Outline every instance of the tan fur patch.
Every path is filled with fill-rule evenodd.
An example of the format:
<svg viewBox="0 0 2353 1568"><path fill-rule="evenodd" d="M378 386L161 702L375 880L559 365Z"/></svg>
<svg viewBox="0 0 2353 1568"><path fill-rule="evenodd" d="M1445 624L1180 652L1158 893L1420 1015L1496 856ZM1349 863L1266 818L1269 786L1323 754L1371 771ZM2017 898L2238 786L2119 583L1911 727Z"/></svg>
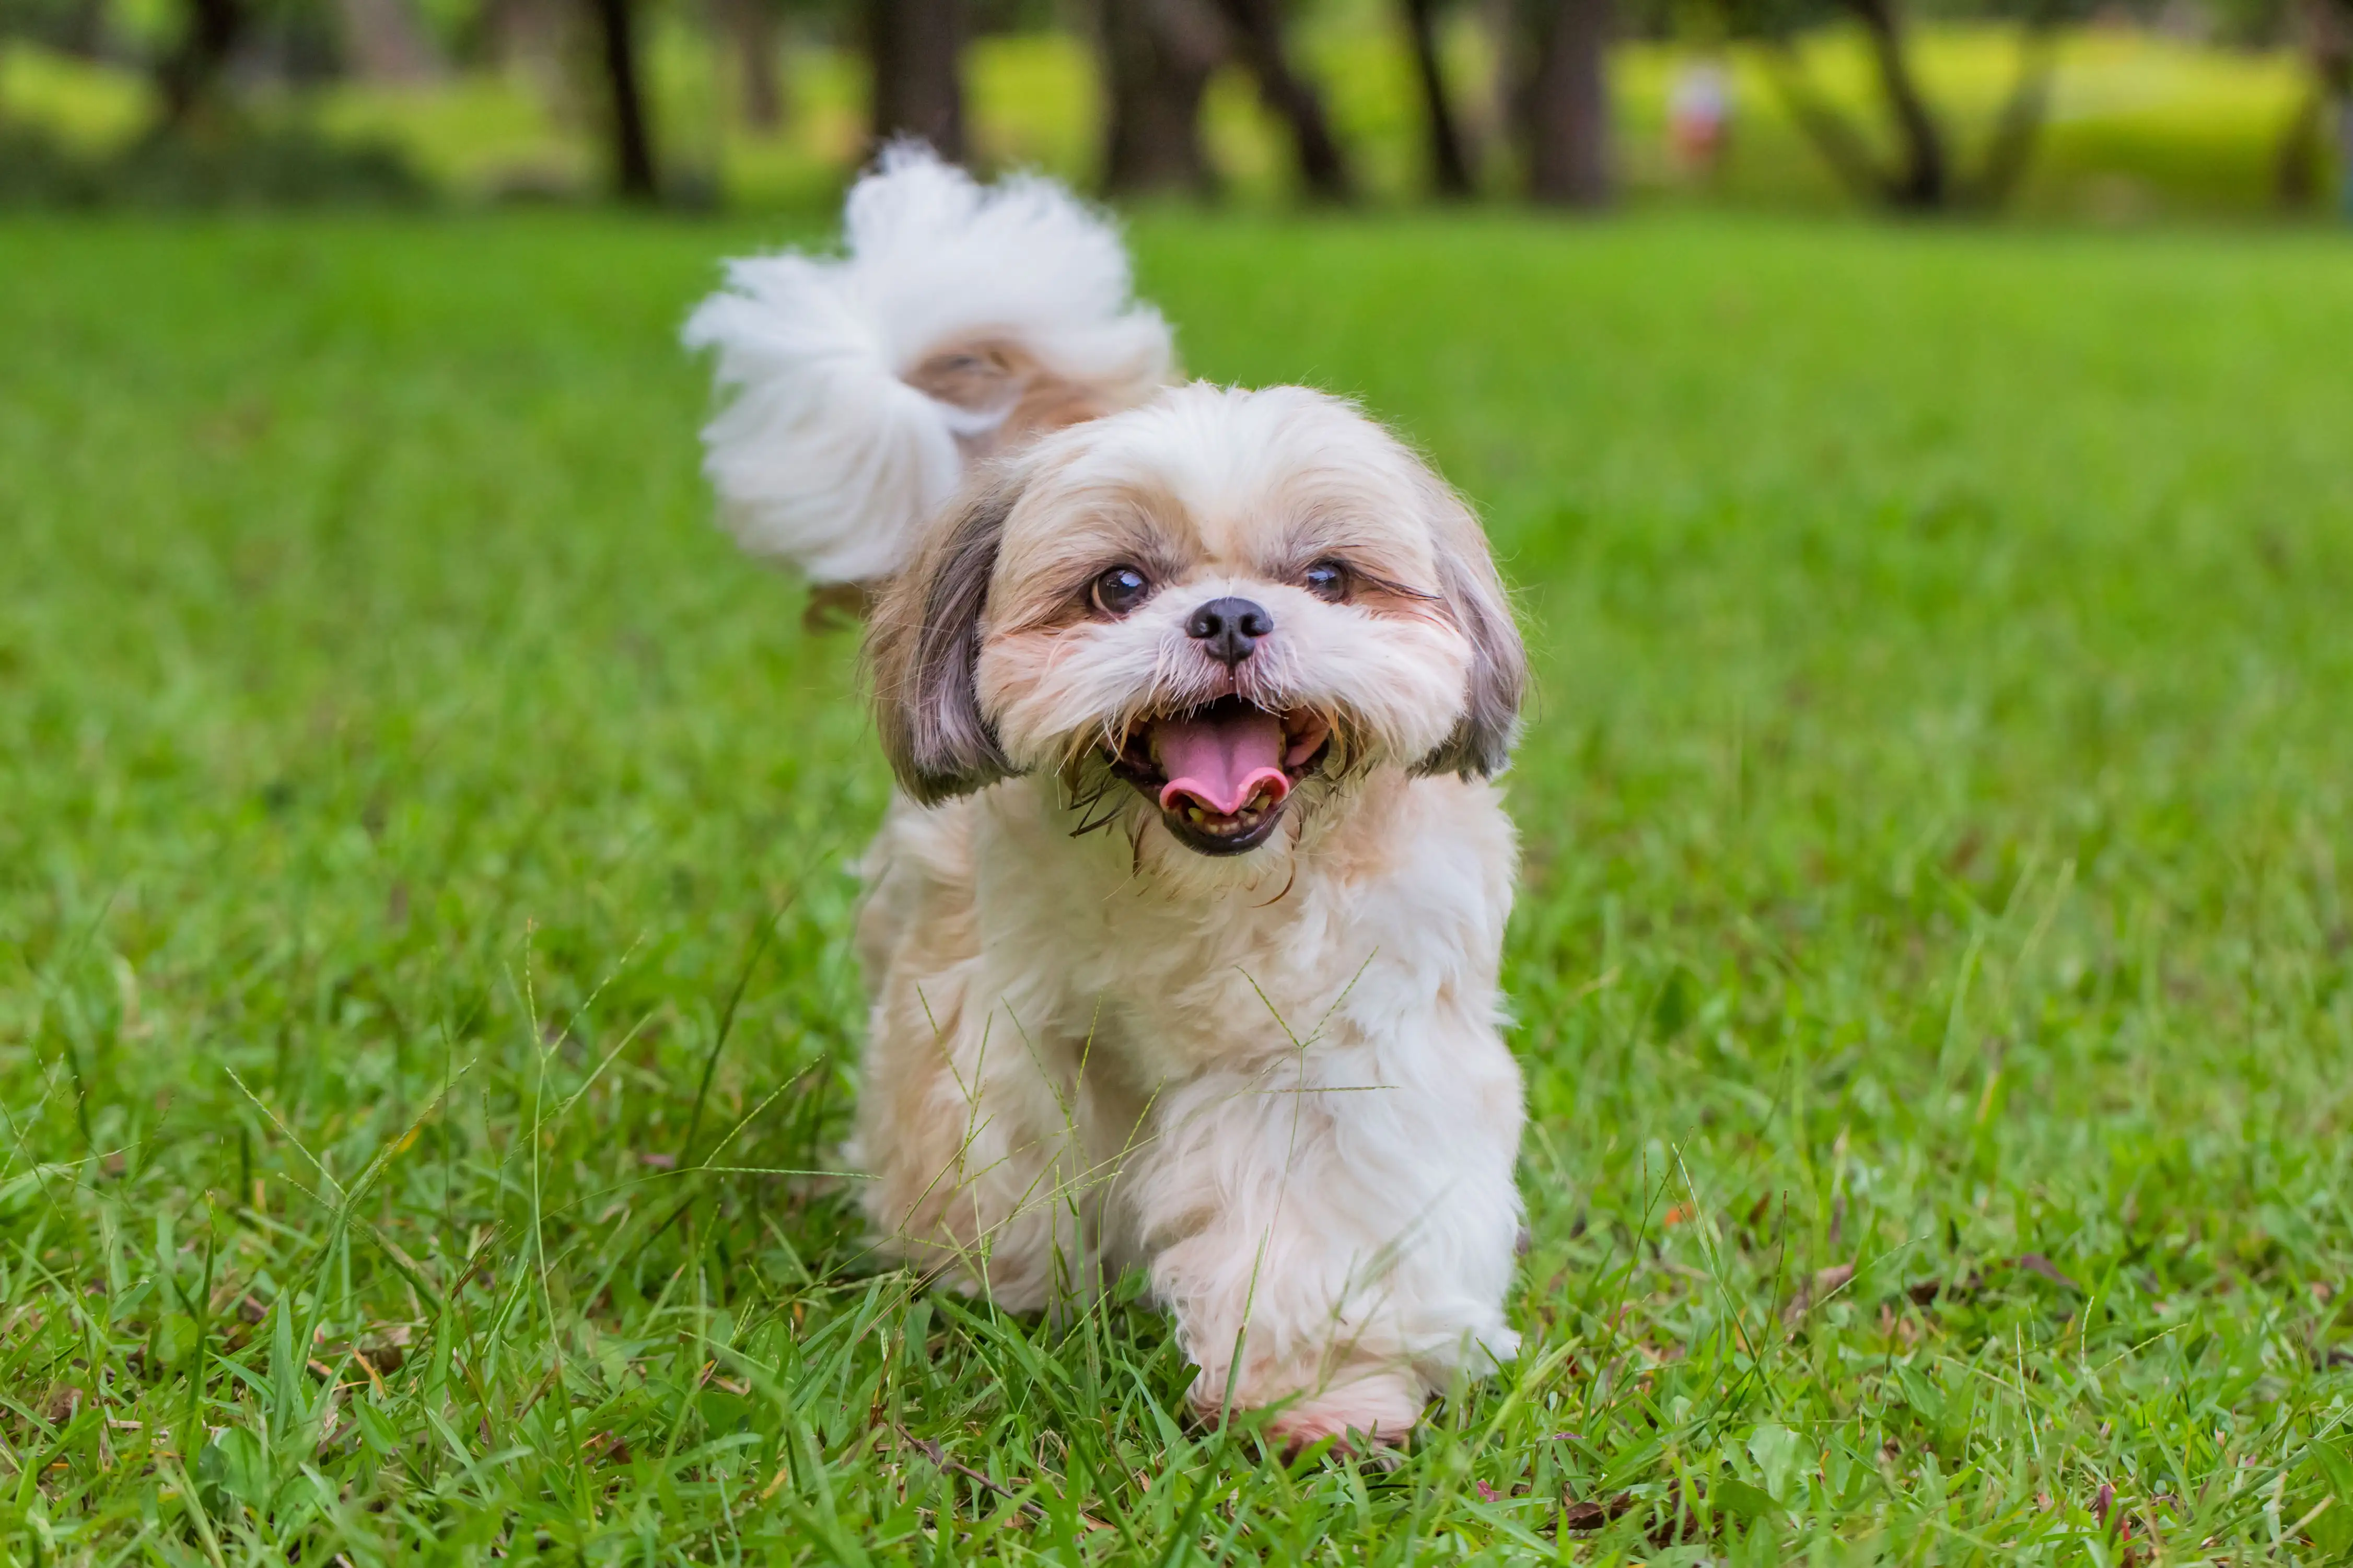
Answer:
<svg viewBox="0 0 2353 1568"><path fill-rule="evenodd" d="M975 413L1006 412L1000 423L986 435L960 439L969 461L1019 444L1038 435L1102 416L1122 405L1101 389L1052 373L1019 345L1005 340L981 339L949 344L935 350L902 379L910 385L944 403Z"/></svg>

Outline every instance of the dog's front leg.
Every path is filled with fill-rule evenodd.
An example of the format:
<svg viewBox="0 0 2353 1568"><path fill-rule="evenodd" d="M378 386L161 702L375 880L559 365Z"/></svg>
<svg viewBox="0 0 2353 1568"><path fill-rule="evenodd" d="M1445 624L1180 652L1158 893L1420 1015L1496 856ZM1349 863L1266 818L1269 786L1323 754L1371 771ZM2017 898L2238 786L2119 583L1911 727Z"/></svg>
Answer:
<svg viewBox="0 0 2353 1568"><path fill-rule="evenodd" d="M1060 1037L1021 1029L1009 1008L976 982L975 964L923 973L904 969L889 974L872 1011L855 1154L871 1178L861 1196L886 1249L954 1286L1017 1310L1038 1309L1092 1284L1085 1222L1091 1187L1072 1102L1073 1052Z"/></svg>
<svg viewBox="0 0 2353 1568"><path fill-rule="evenodd" d="M1125 1185L1152 1259L1152 1280L1198 1372L1191 1397L1203 1414L1280 1405L1273 1429L1294 1444L1354 1433L1376 1441L1400 1437L1457 1372L1480 1375L1517 1348L1502 1311L1522 1211L1512 1175L1522 1114L1517 1068L1489 1025L1436 1018L1402 1049L1392 1041L1305 1047L1253 1074L1208 1074L1166 1095L1156 1134Z"/></svg>
<svg viewBox="0 0 2353 1568"><path fill-rule="evenodd" d="M972 844L983 817L971 799L928 809L898 800L867 859L868 893L859 921L860 955L872 992L856 1137L848 1154L866 1176L860 1200L883 1251L950 1285L1020 1310L1050 1305L1061 1292L1091 1285L1090 1194L1102 1184L1086 1170L1082 1135L1084 1107L1074 1094L1082 1044L1056 1024L1061 1011L1053 977L1030 965L992 964L983 949Z"/></svg>

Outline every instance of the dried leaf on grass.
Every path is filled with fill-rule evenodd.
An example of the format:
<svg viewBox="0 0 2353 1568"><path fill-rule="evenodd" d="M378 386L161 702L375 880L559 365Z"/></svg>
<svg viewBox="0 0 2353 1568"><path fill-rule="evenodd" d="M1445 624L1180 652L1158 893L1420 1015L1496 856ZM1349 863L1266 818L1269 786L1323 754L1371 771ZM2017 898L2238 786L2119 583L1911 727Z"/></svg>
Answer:
<svg viewBox="0 0 2353 1568"><path fill-rule="evenodd" d="M1560 1522L1572 1533L1591 1533L1647 1507L1650 1512L1645 1536L1653 1546L1662 1547L1705 1539L1708 1532L1692 1500L1704 1497L1704 1488L1695 1482L1688 1499L1680 1481L1671 1482L1664 1497L1654 1500L1636 1499L1630 1492L1620 1492L1605 1501L1565 1500Z"/></svg>

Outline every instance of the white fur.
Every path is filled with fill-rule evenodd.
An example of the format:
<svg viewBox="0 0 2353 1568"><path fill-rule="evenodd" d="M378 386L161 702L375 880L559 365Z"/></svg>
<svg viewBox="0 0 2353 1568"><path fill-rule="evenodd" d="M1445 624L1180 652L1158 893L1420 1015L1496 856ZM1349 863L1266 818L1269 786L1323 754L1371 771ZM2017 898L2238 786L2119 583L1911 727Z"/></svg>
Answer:
<svg viewBox="0 0 2353 1568"><path fill-rule="evenodd" d="M736 540L752 554L797 564L814 582L871 582L899 568L918 527L952 495L960 477L959 439L987 433L1005 411L965 411L926 395L901 380L933 349L963 337L993 333L1018 340L1054 373L1082 381L1157 384L1172 358L1168 331L1156 311L1131 301L1129 263L1113 230L1057 184L1018 177L986 189L916 144L894 146L848 198L845 255L836 259L788 252L731 262L727 286L691 314L683 335L688 347L717 349L716 380L733 398L704 428L705 467Z"/></svg>
<svg viewBox="0 0 2353 1568"><path fill-rule="evenodd" d="M927 1074L952 1111L944 1141L891 1119L889 1103L870 1096L861 1119L860 1157L921 1188L943 1180L969 1194L955 1258L944 1238L906 1233L886 1183L870 1210L904 1252L1018 1309L1051 1305L1058 1292L1142 1263L1199 1373L1192 1397L1207 1410L1290 1402L1283 1428L1308 1439L1345 1430L1399 1436L1456 1373L1481 1376L1518 1345L1502 1310L1521 1213L1513 1176L1522 1111L1517 1067L1500 1039L1494 970L1511 895L1513 834L1490 785L1389 774L1303 834L1233 861L1205 861L1155 836L1139 877L1124 833L1075 838L1051 780L1025 777L937 809L896 805L868 860L875 889L860 938L878 994L868 1057L870 1083ZM907 963L944 909L974 908L973 941L946 963ZM1334 840L1376 832L1396 853L1370 874Z"/></svg>
<svg viewBox="0 0 2353 1568"><path fill-rule="evenodd" d="M1171 388L1145 404L1024 439L991 467L984 488L939 510L955 454L936 415L869 383L976 315L971 300L1022 300L1020 348L1081 379L1079 347L1142 343L1157 319L1122 314L1125 279L1107 234L1048 186L991 196L922 161L896 163L852 199L852 263L766 262L760 287L831 300L854 270L951 206L971 238L997 214L1027 242L1068 244L1095 290L1030 289L1057 257L1030 256L1024 277L959 271L939 300L877 289L876 348L854 375L810 356L769 359L712 435L714 477L770 476L793 500L754 540L841 576L895 566L875 613L881 704L964 703L993 740L1017 775L931 808L897 798L868 857L859 944L873 997L853 1159L870 1172L866 1212L894 1255L1016 1310L1049 1307L1139 1265L1199 1373L1190 1395L1204 1413L1280 1405L1274 1426L1291 1439L1401 1436L1454 1378L1484 1374L1518 1345L1503 1310L1522 1211L1513 1175L1523 1114L1518 1070L1502 1038L1497 972L1515 870L1514 834L1490 784L1419 772L1479 706L1481 670L1507 668L1515 703L1520 653L1473 519L1408 450L1350 405L1303 389ZM1186 847L1150 795L1103 771L1127 727L1228 696L1335 725L1327 763L1297 782L1270 837L1246 852L1214 858ZM940 604L974 604L934 580L972 565L974 537L990 539L985 603L967 627L968 678L928 681L910 662ZM1274 628L1230 670L1184 629L1191 608L1229 594L1259 602ZM1155 592L1129 614L1088 611L1087 584L1111 564L1148 563ZM1349 560L1370 587L1336 602L1305 586L1313 563ZM698 333L749 354L732 324L754 306L726 296L698 315ZM1013 235L989 230L955 265L1011 267ZM752 361L722 359L722 376L755 377ZM802 464L833 487L786 483ZM855 484L831 460L863 453Z"/></svg>

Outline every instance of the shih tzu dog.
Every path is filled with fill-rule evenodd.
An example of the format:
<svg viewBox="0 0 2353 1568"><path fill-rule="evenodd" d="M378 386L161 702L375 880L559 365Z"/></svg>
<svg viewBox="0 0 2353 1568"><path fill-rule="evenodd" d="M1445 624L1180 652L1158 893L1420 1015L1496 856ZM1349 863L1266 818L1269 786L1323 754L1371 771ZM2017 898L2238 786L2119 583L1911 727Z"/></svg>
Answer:
<svg viewBox="0 0 2353 1568"><path fill-rule="evenodd" d="M1505 763L1525 681L1524 653L1477 521L1428 465L1347 402L1298 386L1247 391L1176 380L1165 322L1134 300L1116 234L1056 184L1025 177L985 187L918 149L900 148L849 195L845 256L742 259L686 329L733 397L706 428L707 470L740 542L864 600L877 724L900 789L867 858L858 942L873 998L856 1140L866 1214L894 1257L1014 1310L1050 1307L1140 1265L1198 1371L1189 1396L1204 1415L1262 1406L1284 1442L1396 1440L1451 1380L1483 1374L1517 1348L1503 1310L1522 1213L1513 1174L1523 1115L1520 1075L1499 1033L1498 962L1515 875L1515 835L1488 779Z"/></svg>

